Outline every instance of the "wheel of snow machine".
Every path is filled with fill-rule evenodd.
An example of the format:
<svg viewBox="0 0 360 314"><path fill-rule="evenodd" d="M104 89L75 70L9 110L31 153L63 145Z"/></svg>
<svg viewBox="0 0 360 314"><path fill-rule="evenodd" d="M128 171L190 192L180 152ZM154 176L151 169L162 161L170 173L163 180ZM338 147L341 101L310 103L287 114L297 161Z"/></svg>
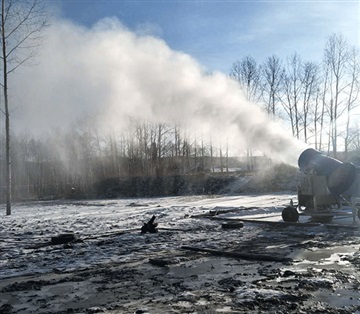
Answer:
<svg viewBox="0 0 360 314"><path fill-rule="evenodd" d="M299 218L299 214L296 208L292 207L293 206L289 206L285 208L284 208L282 212L282 217L285 222L297 222Z"/></svg>

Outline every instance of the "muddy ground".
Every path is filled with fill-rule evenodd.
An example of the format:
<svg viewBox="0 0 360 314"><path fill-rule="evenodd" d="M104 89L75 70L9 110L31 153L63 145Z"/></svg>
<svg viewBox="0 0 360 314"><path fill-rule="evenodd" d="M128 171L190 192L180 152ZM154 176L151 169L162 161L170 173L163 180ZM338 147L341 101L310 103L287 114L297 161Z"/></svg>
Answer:
<svg viewBox="0 0 360 314"><path fill-rule="evenodd" d="M201 313L360 313L360 233L359 224L340 224L335 219L331 225L315 224L289 225L282 223L264 224L258 207L225 208L218 207L216 211L204 207L200 209L193 206L178 220L166 220L164 215L158 215L159 228L157 233L140 234L140 225L133 229L117 230L89 237L78 235L76 241L67 244L24 247L21 264L14 258L4 266L15 270L9 275L3 275L0 282L0 313ZM243 227L239 224L229 225L229 211L236 221L250 216L243 216L255 208L259 223L244 221ZM37 271L17 272L16 268L27 268L26 261L40 268L42 264L53 268L43 272ZM108 258L99 262L87 263L89 251L107 254ZM83 266L63 267L61 261L75 259L78 263L83 258ZM266 213L271 221L279 221L280 207ZM154 212L141 206L142 215L148 211L148 218ZM34 233L26 239L34 239L39 235ZM212 250L208 252L197 252L200 248ZM13 236L20 231L14 227ZM163 212L170 212L170 208L164 208ZM1 250L5 253L7 248L3 246ZM137 204L132 204L136 211Z"/></svg>

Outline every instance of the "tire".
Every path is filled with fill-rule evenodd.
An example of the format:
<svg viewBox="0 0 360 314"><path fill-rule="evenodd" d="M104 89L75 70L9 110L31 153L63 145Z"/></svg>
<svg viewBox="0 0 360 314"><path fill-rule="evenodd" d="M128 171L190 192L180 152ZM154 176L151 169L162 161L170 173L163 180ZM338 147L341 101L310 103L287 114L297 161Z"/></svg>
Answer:
<svg viewBox="0 0 360 314"><path fill-rule="evenodd" d="M284 208L282 212L282 219L286 222L298 222L299 217L299 213L298 213L297 209L291 206L287 206L289 207Z"/></svg>

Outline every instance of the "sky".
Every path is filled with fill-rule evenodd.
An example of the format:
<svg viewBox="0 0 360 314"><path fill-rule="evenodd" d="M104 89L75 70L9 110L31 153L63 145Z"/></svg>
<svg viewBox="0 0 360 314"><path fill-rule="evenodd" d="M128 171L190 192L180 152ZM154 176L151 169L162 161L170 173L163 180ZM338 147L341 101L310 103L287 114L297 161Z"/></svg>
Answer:
<svg viewBox="0 0 360 314"><path fill-rule="evenodd" d="M92 26L100 19L107 17L116 17L127 27L139 34L149 34L163 39L171 49L189 54L199 62L208 72L219 71L229 73L232 64L245 56L251 55L260 63L273 54L285 59L295 52L299 52L303 59L311 61L321 61L326 38L333 33L342 33L350 44L360 47L360 1L324 0L305 1L297 0L268 1L256 0L247 1L237 0L185 0L181 1L161 0L124 1L120 0L64 0L53 2L58 16L88 27Z"/></svg>

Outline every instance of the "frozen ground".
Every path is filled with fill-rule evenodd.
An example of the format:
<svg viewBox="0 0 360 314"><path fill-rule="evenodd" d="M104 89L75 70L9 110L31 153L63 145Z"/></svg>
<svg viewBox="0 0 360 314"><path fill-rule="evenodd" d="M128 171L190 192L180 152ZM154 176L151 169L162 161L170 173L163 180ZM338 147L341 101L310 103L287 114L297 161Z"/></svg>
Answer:
<svg viewBox="0 0 360 314"><path fill-rule="evenodd" d="M173 197L165 198L104 200L80 202L63 201L31 203L14 205L12 216L0 215L0 313L284 313L360 313L360 243L358 223L353 224L351 217L335 217L331 225L306 224L307 217L301 218L301 224L294 226L281 222L281 211L295 195L287 193L259 195ZM51 237L67 233L74 233L77 237L70 244L51 245ZM154 214L159 225L159 232L142 234L140 229ZM229 229L229 221L245 219L243 229L236 225ZM188 249L213 250L206 253Z"/></svg>

